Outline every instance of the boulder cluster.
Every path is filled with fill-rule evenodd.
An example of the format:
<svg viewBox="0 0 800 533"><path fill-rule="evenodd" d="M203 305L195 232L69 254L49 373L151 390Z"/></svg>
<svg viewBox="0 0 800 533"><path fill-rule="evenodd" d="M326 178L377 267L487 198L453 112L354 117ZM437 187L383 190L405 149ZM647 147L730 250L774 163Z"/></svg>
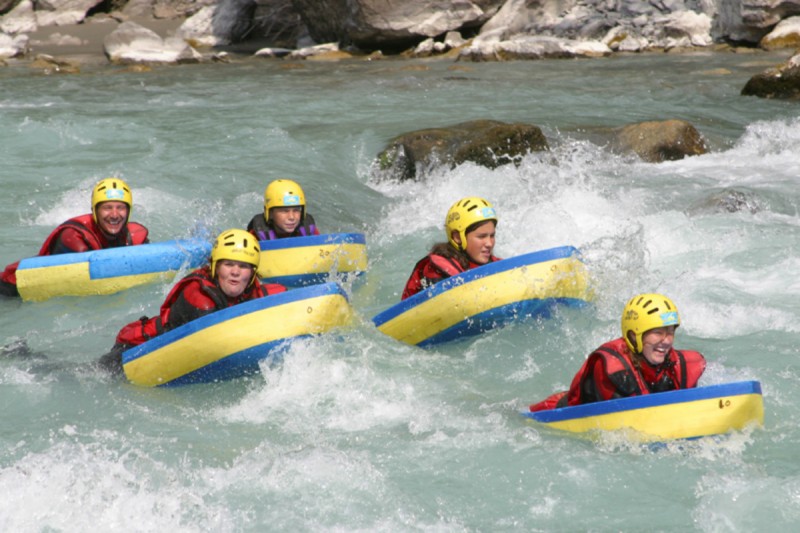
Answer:
<svg viewBox="0 0 800 533"><path fill-rule="evenodd" d="M153 65L230 60L235 55L295 60L380 59L390 55L412 58L440 57L454 61L497 61L609 56L613 54L747 47L766 50L787 49L788 61L753 77L742 90L742 95L800 100L800 0L271 0L0 0L0 67L13 60L32 58L31 65L49 73L80 73L80 62L57 52L87 47L87 34L102 42L102 53L110 64L146 69ZM407 133L392 140L376 159L376 172L390 179L422 179L427 169L440 164L457 165L468 161L489 167L518 162L525 154L550 150L546 139L536 125L501 123L485 120ZM609 132L605 141L611 149L635 154L646 161L656 162L705 153L706 143L692 125L675 119L629 125ZM41 53L41 49L56 50L55 55Z"/></svg>

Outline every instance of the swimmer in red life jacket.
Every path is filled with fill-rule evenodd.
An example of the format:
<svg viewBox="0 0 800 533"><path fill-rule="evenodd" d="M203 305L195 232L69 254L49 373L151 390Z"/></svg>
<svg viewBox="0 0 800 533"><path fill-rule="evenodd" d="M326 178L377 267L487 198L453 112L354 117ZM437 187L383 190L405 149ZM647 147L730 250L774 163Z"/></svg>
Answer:
<svg viewBox="0 0 800 533"><path fill-rule="evenodd" d="M632 396L696 387L698 382L706 367L706 361L699 352L687 350L676 350L673 346L675 332L680 323L679 311L670 299L660 294L641 294L632 298L624 308L621 321L622 337L604 344L591 353L573 379L569 390L557 393L538 403L530 406L532 412Z"/></svg>
<svg viewBox="0 0 800 533"><path fill-rule="evenodd" d="M61 224L48 236L37 255L42 256L84 252L92 250L144 244L148 243L148 230L143 225L130 221L133 204L132 192L128 185L120 178L105 178L95 185L91 198L91 213L72 218ZM18 261L7 266L0 276L0 295L9 296L19 296L16 284L16 271L20 262Z"/></svg>
<svg viewBox="0 0 800 533"><path fill-rule="evenodd" d="M262 283L257 274L261 253L258 241L253 235L242 229L230 229L220 234L213 245L209 264L187 275L174 286L161 306L159 315L149 318L145 316L123 327L117 335L115 344L111 351L102 357L99 364L103 369L118 373L122 368L121 355L123 351L140 344L162 333L214 312L250 300L287 291L283 285L271 283Z"/></svg>
<svg viewBox="0 0 800 533"><path fill-rule="evenodd" d="M448 240L434 245L429 254L417 262L407 282L401 298L403 300L446 278L479 266L500 260L492 254L495 244L495 232L498 221L495 210L489 202L480 197L468 197L458 200L448 211L445 221L445 230Z"/></svg>
<svg viewBox="0 0 800 533"><path fill-rule="evenodd" d="M286 179L278 179L270 183L265 190L264 197L264 212L254 216L248 224L247 230L257 237L259 241L281 239L279 238L319 235L320 233L315 224L314 218L306 212L306 202L305 195L301 187L296 182Z"/></svg>

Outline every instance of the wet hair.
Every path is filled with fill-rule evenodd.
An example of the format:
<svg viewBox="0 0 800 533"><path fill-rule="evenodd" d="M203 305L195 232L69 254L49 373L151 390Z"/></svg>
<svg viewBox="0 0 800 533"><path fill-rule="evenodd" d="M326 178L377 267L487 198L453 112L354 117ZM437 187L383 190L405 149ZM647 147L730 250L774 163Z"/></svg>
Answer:
<svg viewBox="0 0 800 533"><path fill-rule="evenodd" d="M431 248L430 253L435 254L450 259L456 260L464 270L468 269L470 262L468 255L463 251L458 250L448 242L441 242L436 244Z"/></svg>

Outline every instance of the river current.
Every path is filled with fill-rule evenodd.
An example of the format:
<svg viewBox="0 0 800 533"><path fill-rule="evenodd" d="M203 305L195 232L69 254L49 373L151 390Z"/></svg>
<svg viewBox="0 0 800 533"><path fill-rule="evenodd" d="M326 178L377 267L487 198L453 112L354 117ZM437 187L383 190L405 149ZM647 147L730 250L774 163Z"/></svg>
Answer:
<svg viewBox="0 0 800 533"><path fill-rule="evenodd" d="M139 73L109 68L48 77L19 66L0 68L0 266L35 253L50 230L65 219L89 211L89 189L102 177L121 175L134 189L133 219L149 227L152 241L203 235L245 225L262 207L264 186L280 176L300 181L310 210L323 232L354 231L366 234L370 262L365 281L348 287L357 318L351 330L295 343L283 359L249 378L207 385L146 390L85 367L108 349L122 324L156 311L171 285L163 282L104 297L64 298L35 303L0 298L0 345L25 342L40 357L0 358L0 530L5 531L722 531L794 531L800 520L800 280L800 107L795 103L739 96L750 76L785 60L788 54L703 53L480 64L417 60L339 63L251 61L230 64L177 66ZM589 351L617 335L623 303L637 292L663 292L677 302L682 318L675 345L702 351L710 363L700 385L758 379L764 390L765 426L718 438L647 447L616 434L581 439L531 424L518 415L530 404L566 386ZM369 319L397 301L413 264L443 235L443 215L456 198L479 195L494 203L500 216L495 253L503 258L561 245L579 247L595 281L595 304L427 350L401 344L375 330ZM493 170L469 164L435 170L424 183L380 181L371 170L374 158L393 136L421 128L450 125L472 119L519 121L541 126L552 152ZM709 154L656 165L616 154L590 141L595 129L673 118L688 120L708 139ZM707 198L731 190L743 199L737 211L707 205Z"/></svg>

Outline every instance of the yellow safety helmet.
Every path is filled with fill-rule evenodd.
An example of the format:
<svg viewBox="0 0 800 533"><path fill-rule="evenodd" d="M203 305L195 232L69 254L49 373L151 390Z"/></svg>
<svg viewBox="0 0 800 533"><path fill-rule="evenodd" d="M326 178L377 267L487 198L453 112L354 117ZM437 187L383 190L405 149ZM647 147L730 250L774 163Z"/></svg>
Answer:
<svg viewBox="0 0 800 533"><path fill-rule="evenodd" d="M623 310L621 321L622 335L632 353L640 353L643 345L642 338L643 334L652 329L662 327L680 325L680 319L677 307L670 299L660 294L650 293L635 296L628 302ZM633 331L635 338L635 345L630 342L628 331Z"/></svg>
<svg viewBox="0 0 800 533"><path fill-rule="evenodd" d="M221 260L231 260L250 264L254 266L253 275L250 284L255 280L260 260L261 252L258 239L250 233L244 230L235 228L226 231L220 234L215 241L211 253L211 272L212 278L215 277L217 262Z"/></svg>
<svg viewBox="0 0 800 533"><path fill-rule="evenodd" d="M298 206L302 208L302 217L304 220L306 202L304 193L301 187L294 181L286 179L279 179L273 181L266 187L264 195L264 215L266 220L269 220L269 213L271 208L278 207L296 207Z"/></svg>
<svg viewBox="0 0 800 533"><path fill-rule="evenodd" d="M96 211L99 204L109 201L118 201L127 204L128 208L128 220L130 219L133 203L132 193L130 188L124 181L119 178L111 177L102 180L95 185L91 199L91 209L94 221L97 222L97 216Z"/></svg>
<svg viewBox="0 0 800 533"><path fill-rule="evenodd" d="M452 205L447 214L445 222L445 226L448 242L458 250L464 250L466 245L466 234L469 227L476 223L492 220L497 224L497 216L494 208L487 200L477 197L467 197L458 201ZM457 231L461 240L461 246L452 237L453 231Z"/></svg>

